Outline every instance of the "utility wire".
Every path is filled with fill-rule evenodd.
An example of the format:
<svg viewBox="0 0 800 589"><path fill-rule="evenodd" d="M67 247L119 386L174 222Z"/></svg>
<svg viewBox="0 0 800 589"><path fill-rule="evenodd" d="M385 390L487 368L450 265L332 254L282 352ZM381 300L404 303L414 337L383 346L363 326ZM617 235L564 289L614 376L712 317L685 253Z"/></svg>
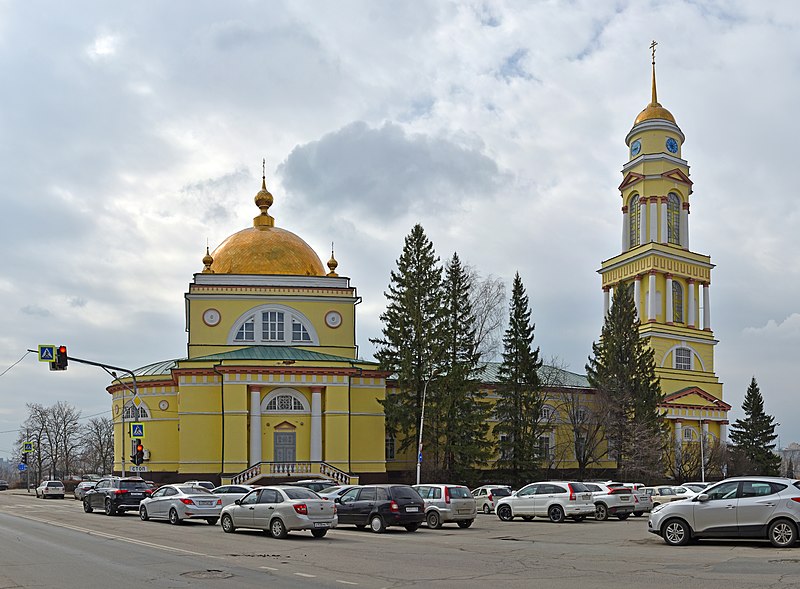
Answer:
<svg viewBox="0 0 800 589"><path fill-rule="evenodd" d="M1 373L0 372L0 377L1 377L11 370L12 368L18 364L30 353L32 353L30 351L26 351L26 352L21 358L6 369Z"/></svg>

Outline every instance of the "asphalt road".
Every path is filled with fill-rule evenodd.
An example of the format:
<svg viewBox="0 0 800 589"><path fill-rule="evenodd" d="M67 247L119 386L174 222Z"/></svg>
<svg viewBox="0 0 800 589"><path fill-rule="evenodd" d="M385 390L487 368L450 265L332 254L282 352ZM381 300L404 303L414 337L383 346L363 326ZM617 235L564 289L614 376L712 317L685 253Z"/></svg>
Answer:
<svg viewBox="0 0 800 589"><path fill-rule="evenodd" d="M162 587L366 587L465 587L574 589L637 588L660 589L691 588L714 589L800 587L800 547L778 550L766 543L703 542L684 548L667 547L660 538L647 533L646 517L596 522L553 524L545 520L501 522L493 515L479 515L473 527L463 530L450 523L440 530L421 529L414 533L392 528L382 535L341 526L322 539L313 539L309 533L292 533L287 540L276 540L256 531L225 534L220 527L192 521L176 527L164 522L141 522L134 513L115 517L83 513L80 503L73 500L39 500L18 491L0 492L0 589L23 587L93 588Z"/></svg>

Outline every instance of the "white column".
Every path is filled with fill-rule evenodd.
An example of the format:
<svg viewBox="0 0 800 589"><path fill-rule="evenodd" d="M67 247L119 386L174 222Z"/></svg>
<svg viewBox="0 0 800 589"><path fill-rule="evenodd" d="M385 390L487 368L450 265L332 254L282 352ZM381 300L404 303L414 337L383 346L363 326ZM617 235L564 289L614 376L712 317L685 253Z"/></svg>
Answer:
<svg viewBox="0 0 800 589"><path fill-rule="evenodd" d="M250 393L250 437L249 466L252 466L262 461L262 443L261 420L261 400L260 396L261 388L251 388Z"/></svg>
<svg viewBox="0 0 800 589"><path fill-rule="evenodd" d="M720 442L726 442L727 440L727 424L721 422L720 427L720 437L719 435Z"/></svg>
<svg viewBox="0 0 800 589"><path fill-rule="evenodd" d="M656 273L652 270L649 275L649 282L648 289L649 287L648 298L648 320L656 320Z"/></svg>
<svg viewBox="0 0 800 589"><path fill-rule="evenodd" d="M640 245L644 245L647 241L647 200L645 197L641 197L640 200L639 210L640 216Z"/></svg>
<svg viewBox="0 0 800 589"><path fill-rule="evenodd" d="M310 461L322 461L322 429L321 396L321 388L311 388L312 399L311 400L311 421L310 444Z"/></svg>
<svg viewBox="0 0 800 589"><path fill-rule="evenodd" d="M608 315L610 308L610 302L609 287L603 287L604 312L604 317Z"/></svg>
<svg viewBox="0 0 800 589"><path fill-rule="evenodd" d="M682 423L679 419L675 423L675 438L674 442L675 452L676 464L681 464L682 436Z"/></svg>
<svg viewBox="0 0 800 589"><path fill-rule="evenodd" d="M622 210L623 214L622 231L621 251L624 252L630 249L633 244L629 243L630 230L629 223L629 214L627 206L623 206Z"/></svg>
<svg viewBox="0 0 800 589"><path fill-rule="evenodd" d="M649 204L650 215L649 232L649 242L658 242L658 202L657 197L651 197Z"/></svg>
<svg viewBox="0 0 800 589"><path fill-rule="evenodd" d="M710 284L703 282L703 329L711 331L711 327L710 323L711 321L710 304Z"/></svg>
<svg viewBox="0 0 800 589"><path fill-rule="evenodd" d="M666 275L665 302L665 311L666 323L670 324L674 322L673 311L673 295L672 297L673 283L672 277L671 273Z"/></svg>
<svg viewBox="0 0 800 589"><path fill-rule="evenodd" d="M634 300L636 313L638 318L641 319L642 315L641 310L641 275L636 275L634 283Z"/></svg>
<svg viewBox="0 0 800 589"><path fill-rule="evenodd" d="M684 202L681 211L680 240L681 244L685 249L689 250L689 228L688 224L689 218L689 202Z"/></svg>
<svg viewBox="0 0 800 589"><path fill-rule="evenodd" d="M667 227L667 197L662 196L660 199L660 243L665 244L668 242Z"/></svg>
<svg viewBox="0 0 800 589"><path fill-rule="evenodd" d="M688 317L687 326L691 328L696 328L696 317L695 288L695 284L693 279L689 279L687 284L688 298L687 309L688 307Z"/></svg>

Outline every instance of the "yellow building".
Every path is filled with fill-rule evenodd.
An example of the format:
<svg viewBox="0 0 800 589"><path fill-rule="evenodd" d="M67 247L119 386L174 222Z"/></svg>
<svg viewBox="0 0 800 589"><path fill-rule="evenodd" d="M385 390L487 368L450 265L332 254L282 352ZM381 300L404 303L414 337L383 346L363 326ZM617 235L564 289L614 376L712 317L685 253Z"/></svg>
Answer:
<svg viewBox="0 0 800 589"><path fill-rule="evenodd" d="M355 336L356 305L361 301L349 278L338 276L332 251L327 273L318 255L298 236L277 226L268 211L274 200L264 181L254 200L260 211L251 226L230 236L210 254L207 249L202 271L195 275L185 296L187 357L152 364L134 371L134 377L119 378L107 389L114 401L116 471L135 472L158 482L187 480L196 478L244 483L326 476L342 482L384 481L386 477L384 446L384 419L385 375L375 363L359 360ZM132 439L142 440L145 462L137 466L130 461Z"/></svg>
<svg viewBox="0 0 800 589"><path fill-rule="evenodd" d="M623 180L619 187L622 203L622 230L621 253L603 262L600 270L606 313L615 288L631 288L641 325L640 334L654 350L657 372L665 398L661 408L675 442L674 457L680 463L681 448L688 442L725 440L730 406L722 400L722 386L714 370L714 348L717 343L712 330L710 292L712 264L709 256L690 250L689 229L690 197L693 191L688 162L682 158L682 148L685 138L673 115L658 102L654 59L652 60L652 100L636 118L626 140L629 150L629 158L622 168Z"/></svg>

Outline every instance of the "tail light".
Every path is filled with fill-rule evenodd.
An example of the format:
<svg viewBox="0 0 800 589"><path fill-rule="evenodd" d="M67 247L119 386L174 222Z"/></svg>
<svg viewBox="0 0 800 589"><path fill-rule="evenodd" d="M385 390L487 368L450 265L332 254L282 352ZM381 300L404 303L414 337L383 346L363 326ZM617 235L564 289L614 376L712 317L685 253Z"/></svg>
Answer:
<svg viewBox="0 0 800 589"><path fill-rule="evenodd" d="M630 494L631 492L629 489L621 487L617 488L613 488L610 492L609 494Z"/></svg>
<svg viewBox="0 0 800 589"><path fill-rule="evenodd" d="M488 495L488 500L489 502L493 502L493 497L491 493L489 494Z"/></svg>
<svg viewBox="0 0 800 589"><path fill-rule="evenodd" d="M571 484L568 483L568 489L570 494L569 499L569 501L575 501L576 499L576 495Z"/></svg>
<svg viewBox="0 0 800 589"><path fill-rule="evenodd" d="M188 505L194 505L193 500L188 498L181 498L180 500L183 504Z"/></svg>
<svg viewBox="0 0 800 589"><path fill-rule="evenodd" d="M800 503L800 497L794 497L790 499L795 502Z"/></svg>
<svg viewBox="0 0 800 589"><path fill-rule="evenodd" d="M399 507L396 501L392 500L390 504L390 510L393 512L399 512Z"/></svg>
<svg viewBox="0 0 800 589"><path fill-rule="evenodd" d="M449 504L451 501L450 492L449 487L445 486L444 491L444 497L445 503Z"/></svg>
<svg viewBox="0 0 800 589"><path fill-rule="evenodd" d="M153 491L152 489L147 489L143 492L148 495L152 495Z"/></svg>
<svg viewBox="0 0 800 589"><path fill-rule="evenodd" d="M303 515L308 515L308 509L306 504L304 503L300 503L302 504L296 504L293 506L296 513Z"/></svg>
<svg viewBox="0 0 800 589"><path fill-rule="evenodd" d="M338 512L338 510L336 505L334 502L333 507L333 513L335 516Z"/></svg>
<svg viewBox="0 0 800 589"><path fill-rule="evenodd" d="M639 503L639 499L638 499L637 495L634 494L633 497L634 499L634 503Z"/></svg>
<svg viewBox="0 0 800 589"><path fill-rule="evenodd" d="M115 496L116 495L120 495L128 493L128 490L122 489L118 489L114 491Z"/></svg>
<svg viewBox="0 0 800 589"><path fill-rule="evenodd" d="M218 499L216 505L222 505L222 503L221 499L222 498Z"/></svg>

